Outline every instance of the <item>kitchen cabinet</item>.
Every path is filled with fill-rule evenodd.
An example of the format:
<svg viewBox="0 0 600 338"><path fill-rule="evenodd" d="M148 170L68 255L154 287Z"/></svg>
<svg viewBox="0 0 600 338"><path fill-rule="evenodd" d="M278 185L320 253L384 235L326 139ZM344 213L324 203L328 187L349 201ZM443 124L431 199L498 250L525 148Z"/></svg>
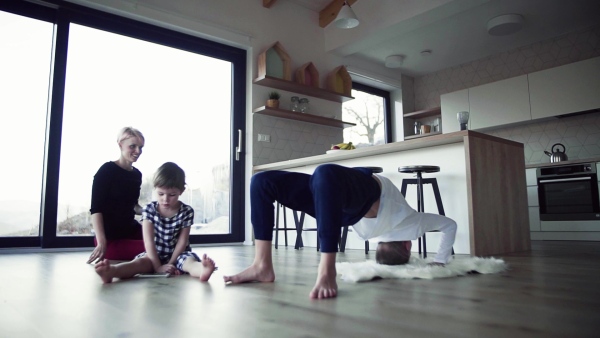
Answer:
<svg viewBox="0 0 600 338"><path fill-rule="evenodd" d="M470 128L474 130L504 125L531 120L531 114L530 107L527 74L475 87L469 88L468 99L470 110Z"/></svg>
<svg viewBox="0 0 600 338"><path fill-rule="evenodd" d="M446 133L454 132L460 130L460 126L457 119L457 113L461 111L470 111L469 102L469 89L464 89L455 92L444 94L440 96L441 102L441 115L442 125L441 132ZM471 129L470 124L470 119L469 122L469 129Z"/></svg>
<svg viewBox="0 0 600 338"><path fill-rule="evenodd" d="M600 108L600 57L594 58L557 67L528 74L531 107L531 114L533 119L548 117Z"/></svg>
<svg viewBox="0 0 600 338"><path fill-rule="evenodd" d="M253 83L259 85L278 89L318 98L330 101L342 103L355 98L329 90L272 77L265 76L255 79ZM317 115L305 113L301 113L283 109L267 107L262 106L254 110L254 113L272 116L322 125L343 128L355 126L355 123L346 122Z"/></svg>

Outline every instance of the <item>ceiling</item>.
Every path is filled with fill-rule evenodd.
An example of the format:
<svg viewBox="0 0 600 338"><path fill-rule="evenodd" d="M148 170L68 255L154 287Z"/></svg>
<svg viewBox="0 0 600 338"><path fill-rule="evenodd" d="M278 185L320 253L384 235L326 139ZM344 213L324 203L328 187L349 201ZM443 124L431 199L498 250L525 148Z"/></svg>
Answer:
<svg viewBox="0 0 600 338"><path fill-rule="evenodd" d="M404 75L419 76L555 37L600 23L600 0L358 0L352 7L361 23L358 27L346 30L338 28L331 24L324 28L327 51L343 57L352 57L378 63L383 65L386 57L390 55L404 55L404 63L399 69ZM498 15L516 13L524 16L524 27L519 32L505 36L490 36L487 31L487 22ZM318 21L319 12L333 0L286 0L314 11ZM428 57L420 54L424 50L432 50Z"/></svg>

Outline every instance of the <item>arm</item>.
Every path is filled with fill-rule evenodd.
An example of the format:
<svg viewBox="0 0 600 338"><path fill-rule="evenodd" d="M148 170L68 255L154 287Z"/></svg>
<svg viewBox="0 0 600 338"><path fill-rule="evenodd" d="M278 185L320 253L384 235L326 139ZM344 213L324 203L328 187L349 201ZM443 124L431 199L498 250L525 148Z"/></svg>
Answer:
<svg viewBox="0 0 600 338"><path fill-rule="evenodd" d="M105 235L103 217L102 213L95 213L91 215L91 221L95 234L97 245L90 256L87 263L96 263L104 259L105 251L106 253L107 240Z"/></svg>
<svg viewBox="0 0 600 338"><path fill-rule="evenodd" d="M193 222L194 216L194 212L192 208L188 206L184 211L182 223L182 228L178 237L176 246L172 255L169 261L169 264L175 264L177 257L188 247L189 241L189 236Z"/></svg>
<svg viewBox="0 0 600 338"><path fill-rule="evenodd" d="M186 227L181 230L181 231L178 238L176 246L172 255L168 263L169 264L175 265L177 257L183 252L184 252L188 244L189 238L189 234L191 229L190 227Z"/></svg>
<svg viewBox="0 0 600 338"><path fill-rule="evenodd" d="M438 251L434 259L434 263L443 264L441 265L448 263L452 254L452 249L455 239L457 229L457 225L455 221L445 216L437 215L440 220L438 221L439 226L436 228L442 233L442 237Z"/></svg>
<svg viewBox="0 0 600 338"><path fill-rule="evenodd" d="M155 272L165 272L163 271L158 271L161 269L162 265L157 253L156 246L154 240L155 233L154 230L154 224L147 219L144 219L142 223L143 238L145 250L147 256L151 261Z"/></svg>

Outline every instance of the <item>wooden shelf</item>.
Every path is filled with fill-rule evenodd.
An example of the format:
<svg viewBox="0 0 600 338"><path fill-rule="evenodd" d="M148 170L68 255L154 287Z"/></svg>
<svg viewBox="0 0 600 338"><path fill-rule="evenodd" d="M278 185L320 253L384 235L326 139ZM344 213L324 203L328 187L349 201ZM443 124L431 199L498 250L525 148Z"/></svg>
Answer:
<svg viewBox="0 0 600 338"><path fill-rule="evenodd" d="M404 140L414 139L419 138L431 136L436 135L438 135L442 133L438 131L436 132L432 132L424 134L420 134L416 135L405 136Z"/></svg>
<svg viewBox="0 0 600 338"><path fill-rule="evenodd" d="M253 111L254 113L277 117L294 120L311 123L328 126L340 128L344 128L351 127L355 126L356 124L335 119L304 113L296 112L282 109L263 106L258 108Z"/></svg>
<svg viewBox="0 0 600 338"><path fill-rule="evenodd" d="M405 118L422 118L434 116L441 115L441 107L437 107L429 109L418 111L413 112L405 114L404 115Z"/></svg>
<svg viewBox="0 0 600 338"><path fill-rule="evenodd" d="M307 85L285 80L268 76L266 76L255 79L253 83L259 85L302 94L313 97L341 103L354 99L353 97L349 96L326 89L314 87Z"/></svg>

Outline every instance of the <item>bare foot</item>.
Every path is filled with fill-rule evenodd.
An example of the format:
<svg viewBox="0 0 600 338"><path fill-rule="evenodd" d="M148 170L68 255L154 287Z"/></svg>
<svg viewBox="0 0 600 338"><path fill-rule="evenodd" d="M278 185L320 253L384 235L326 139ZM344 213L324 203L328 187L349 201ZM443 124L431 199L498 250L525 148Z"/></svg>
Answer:
<svg viewBox="0 0 600 338"><path fill-rule="evenodd" d="M233 284L245 283L250 282L274 282L275 278L275 274L272 265L267 266L260 264L255 263L243 271L235 275L231 276L224 276L225 283L231 282Z"/></svg>
<svg viewBox="0 0 600 338"><path fill-rule="evenodd" d="M335 273L331 276L328 274L319 274L315 285L311 292L310 291L309 297L313 299L320 299L335 298L337 295L337 290L338 288L336 280L336 275Z"/></svg>
<svg viewBox="0 0 600 338"><path fill-rule="evenodd" d="M203 266L202 274L199 276L200 281L204 282L208 281L212 274L215 270L216 268L213 259L204 254L202 257L202 261L201 262Z"/></svg>
<svg viewBox="0 0 600 338"><path fill-rule="evenodd" d="M109 259L105 259L95 264L95 269L96 273L100 276L104 284L105 283L111 283L113 278L113 276L112 272L113 268L110 264Z"/></svg>

